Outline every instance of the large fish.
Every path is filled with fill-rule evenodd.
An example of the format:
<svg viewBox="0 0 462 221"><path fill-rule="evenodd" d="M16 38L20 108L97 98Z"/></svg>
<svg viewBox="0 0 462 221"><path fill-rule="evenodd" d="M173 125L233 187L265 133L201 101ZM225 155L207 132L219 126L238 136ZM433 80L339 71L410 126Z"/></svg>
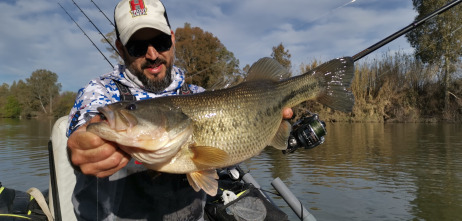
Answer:
<svg viewBox="0 0 462 221"><path fill-rule="evenodd" d="M354 103L354 97L347 89L350 85L354 75L353 58L346 57L329 61L302 75L288 78L288 71L272 58L262 58L252 66L245 81L233 87L191 95L171 96L133 102L120 102L97 108L105 116L106 120L88 125L87 130L98 135L104 139L116 142L125 151L138 161L142 162L147 168L161 172L181 174L187 174L189 183L197 191L202 189L211 196L216 195L218 187L216 169L231 166L257 155L268 145L283 150L287 148L287 143L291 128L290 124L282 118L282 110L286 107L292 107L306 100L315 100L331 108L346 112L351 111Z"/></svg>

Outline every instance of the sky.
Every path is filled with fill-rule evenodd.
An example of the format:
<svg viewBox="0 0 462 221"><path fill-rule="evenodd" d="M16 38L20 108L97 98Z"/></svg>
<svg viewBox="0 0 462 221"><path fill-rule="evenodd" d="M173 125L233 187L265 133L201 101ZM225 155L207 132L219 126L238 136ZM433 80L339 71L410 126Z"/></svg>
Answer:
<svg viewBox="0 0 462 221"><path fill-rule="evenodd" d="M272 48L282 43L291 55L293 70L298 72L300 64L308 64L315 59L325 61L344 56L352 56L412 23L417 14L413 9L412 0L247 0L243 1L229 0L198 0L194 1L174 0L163 0L173 30L187 23L211 33L219 39L230 52L239 60L241 68L256 61L260 58L271 56ZM11 85L14 81L25 80L36 70L45 69L56 73L64 91L77 91L95 77L109 72L113 69L84 34L57 3L59 3L67 10L94 43L109 58L109 52L105 49L110 46L101 43L102 37L71 0L0 0L0 85L4 83ZM82 9L96 26L105 34L113 30L111 23L106 19L105 15L113 21L113 9L119 0L92 0L102 9L101 13L90 0L74 0ZM361 60L365 61L381 56L386 52L400 51L409 53L413 51L405 37L400 37ZM112 64L118 63L111 59Z"/></svg>

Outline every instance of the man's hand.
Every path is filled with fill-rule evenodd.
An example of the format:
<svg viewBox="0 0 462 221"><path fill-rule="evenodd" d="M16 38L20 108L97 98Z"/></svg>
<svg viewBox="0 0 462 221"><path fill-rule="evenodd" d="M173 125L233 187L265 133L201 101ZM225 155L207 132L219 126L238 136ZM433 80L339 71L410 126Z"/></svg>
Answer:
<svg viewBox="0 0 462 221"><path fill-rule="evenodd" d="M291 108L284 108L283 111L283 118L286 119L291 119L293 116L293 112Z"/></svg>
<svg viewBox="0 0 462 221"><path fill-rule="evenodd" d="M127 165L131 158L128 154L121 150L115 143L104 140L92 133L86 131L87 124L80 126L75 132L73 132L68 140L67 145L71 154L71 161L75 166L80 167L82 173L99 177L108 177ZM283 108L283 118L288 119L292 118L293 112L291 108ZM100 116L96 116L91 119L89 123L97 122L101 121Z"/></svg>
<svg viewBox="0 0 462 221"><path fill-rule="evenodd" d="M116 144L102 139L98 136L85 130L88 124L85 124L72 133L68 140L67 145L69 149L71 161L75 166L80 167L81 172L87 175L93 175L99 177L108 177L127 165L131 158L128 154L119 149ZM102 121L101 120L100 116L95 116L90 121L90 123Z"/></svg>

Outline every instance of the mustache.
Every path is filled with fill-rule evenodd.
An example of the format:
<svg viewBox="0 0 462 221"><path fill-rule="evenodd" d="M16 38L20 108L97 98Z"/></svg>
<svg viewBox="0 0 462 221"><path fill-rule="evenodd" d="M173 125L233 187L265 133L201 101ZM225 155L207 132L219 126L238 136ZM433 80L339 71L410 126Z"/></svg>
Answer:
<svg viewBox="0 0 462 221"><path fill-rule="evenodd" d="M142 70L143 69L147 68L151 66L156 66L161 64L165 64L167 63L166 60L165 60L161 58L157 58L156 60L146 60L146 62L145 63L141 65Z"/></svg>

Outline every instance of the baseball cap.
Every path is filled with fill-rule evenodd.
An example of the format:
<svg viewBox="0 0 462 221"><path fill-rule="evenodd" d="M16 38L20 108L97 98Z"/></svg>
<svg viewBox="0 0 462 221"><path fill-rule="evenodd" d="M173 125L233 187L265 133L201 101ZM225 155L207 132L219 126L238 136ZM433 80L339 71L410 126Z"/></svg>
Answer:
<svg viewBox="0 0 462 221"><path fill-rule="evenodd" d="M114 17L116 29L116 32L120 39L123 45L126 45L131 36L138 30L145 28L152 28L160 31L168 35L171 35L171 30L166 11L164 5L158 0L123 0L118 3L115 9L114 13Z"/></svg>

